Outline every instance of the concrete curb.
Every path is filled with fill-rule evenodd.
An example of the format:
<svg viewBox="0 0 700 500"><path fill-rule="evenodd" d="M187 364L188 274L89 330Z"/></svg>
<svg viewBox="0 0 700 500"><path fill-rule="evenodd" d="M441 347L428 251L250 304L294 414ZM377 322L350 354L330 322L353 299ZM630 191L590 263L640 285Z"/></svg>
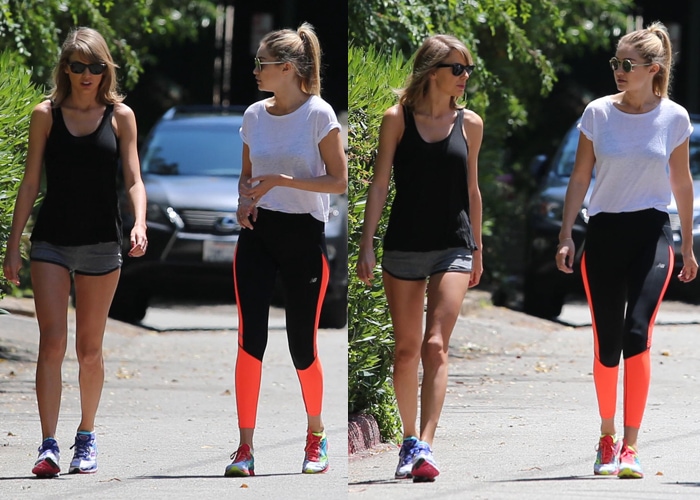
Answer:
<svg viewBox="0 0 700 500"><path fill-rule="evenodd" d="M348 454L351 455L370 449L377 446L381 443L381 437L377 422L371 415L363 414L349 415L348 426Z"/></svg>

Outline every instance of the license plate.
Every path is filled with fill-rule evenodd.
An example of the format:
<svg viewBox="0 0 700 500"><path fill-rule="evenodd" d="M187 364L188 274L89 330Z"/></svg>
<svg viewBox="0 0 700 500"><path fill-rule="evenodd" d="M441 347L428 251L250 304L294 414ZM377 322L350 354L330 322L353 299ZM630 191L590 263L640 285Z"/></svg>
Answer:
<svg viewBox="0 0 700 500"><path fill-rule="evenodd" d="M232 262L236 242L225 242L208 240L204 240L203 245L203 262Z"/></svg>

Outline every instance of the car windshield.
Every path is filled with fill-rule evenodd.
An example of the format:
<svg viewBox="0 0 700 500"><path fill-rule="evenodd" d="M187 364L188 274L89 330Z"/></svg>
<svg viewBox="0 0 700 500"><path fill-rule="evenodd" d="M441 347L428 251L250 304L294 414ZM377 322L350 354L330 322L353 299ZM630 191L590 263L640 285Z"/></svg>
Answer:
<svg viewBox="0 0 700 500"><path fill-rule="evenodd" d="M556 176L569 177L573 170L578 142L579 136L579 130L574 126L567 134L559 150L553 160L555 167ZM690 168L692 176L694 180L700 180L700 123L693 123L694 130L690 138L689 151L690 149Z"/></svg>
<svg viewBox="0 0 700 500"><path fill-rule="evenodd" d="M229 127L206 128L202 127L192 128L164 129L157 132L148 144L147 149L141 160L143 173L167 175L220 176L236 176L241 174L242 141L237 131Z"/></svg>

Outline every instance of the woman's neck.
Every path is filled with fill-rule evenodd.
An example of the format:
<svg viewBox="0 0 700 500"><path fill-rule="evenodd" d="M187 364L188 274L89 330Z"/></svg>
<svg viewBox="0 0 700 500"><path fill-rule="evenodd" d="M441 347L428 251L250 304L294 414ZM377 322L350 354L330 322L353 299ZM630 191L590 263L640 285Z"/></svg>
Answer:
<svg viewBox="0 0 700 500"><path fill-rule="evenodd" d="M451 96L429 92L427 96L419 103L414 107L414 113L424 116L428 116L432 118L438 118L448 113L453 114L454 110L451 105Z"/></svg>
<svg viewBox="0 0 700 500"><path fill-rule="evenodd" d="M294 86L289 88L284 89L275 92L271 106L267 109L274 114L281 115L292 113L300 107L309 99L310 95L305 93L298 87Z"/></svg>
<svg viewBox="0 0 700 500"><path fill-rule="evenodd" d="M654 94L652 90L638 91L628 91L630 90L621 92L617 101L620 108L626 111L634 113L644 113L652 110L657 106L660 100L660 96Z"/></svg>

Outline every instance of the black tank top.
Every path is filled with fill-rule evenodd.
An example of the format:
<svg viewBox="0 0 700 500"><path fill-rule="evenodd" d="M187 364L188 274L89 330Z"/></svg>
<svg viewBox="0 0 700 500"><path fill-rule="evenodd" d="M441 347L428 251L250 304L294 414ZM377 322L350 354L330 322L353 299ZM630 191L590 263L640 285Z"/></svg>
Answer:
<svg viewBox="0 0 700 500"><path fill-rule="evenodd" d="M53 123L47 140L44 157L46 176L46 193L32 233L31 241L44 241L55 245L68 246L86 245L113 241L121 243L122 223L119 211L116 182L119 156L118 140L112 126L113 105L108 105L105 110L101 123L93 133L78 137L72 135L66 127L60 107L52 108Z"/></svg>
<svg viewBox="0 0 700 500"><path fill-rule="evenodd" d="M429 251L460 247L472 250L476 249L469 216L469 201L467 181L467 167L468 147L463 134L463 110L458 110L451 132L444 140L433 143L425 142L418 132L413 114L404 107L405 130L396 150L393 163L394 179L396 190L384 242L384 250L415 251Z"/></svg>

